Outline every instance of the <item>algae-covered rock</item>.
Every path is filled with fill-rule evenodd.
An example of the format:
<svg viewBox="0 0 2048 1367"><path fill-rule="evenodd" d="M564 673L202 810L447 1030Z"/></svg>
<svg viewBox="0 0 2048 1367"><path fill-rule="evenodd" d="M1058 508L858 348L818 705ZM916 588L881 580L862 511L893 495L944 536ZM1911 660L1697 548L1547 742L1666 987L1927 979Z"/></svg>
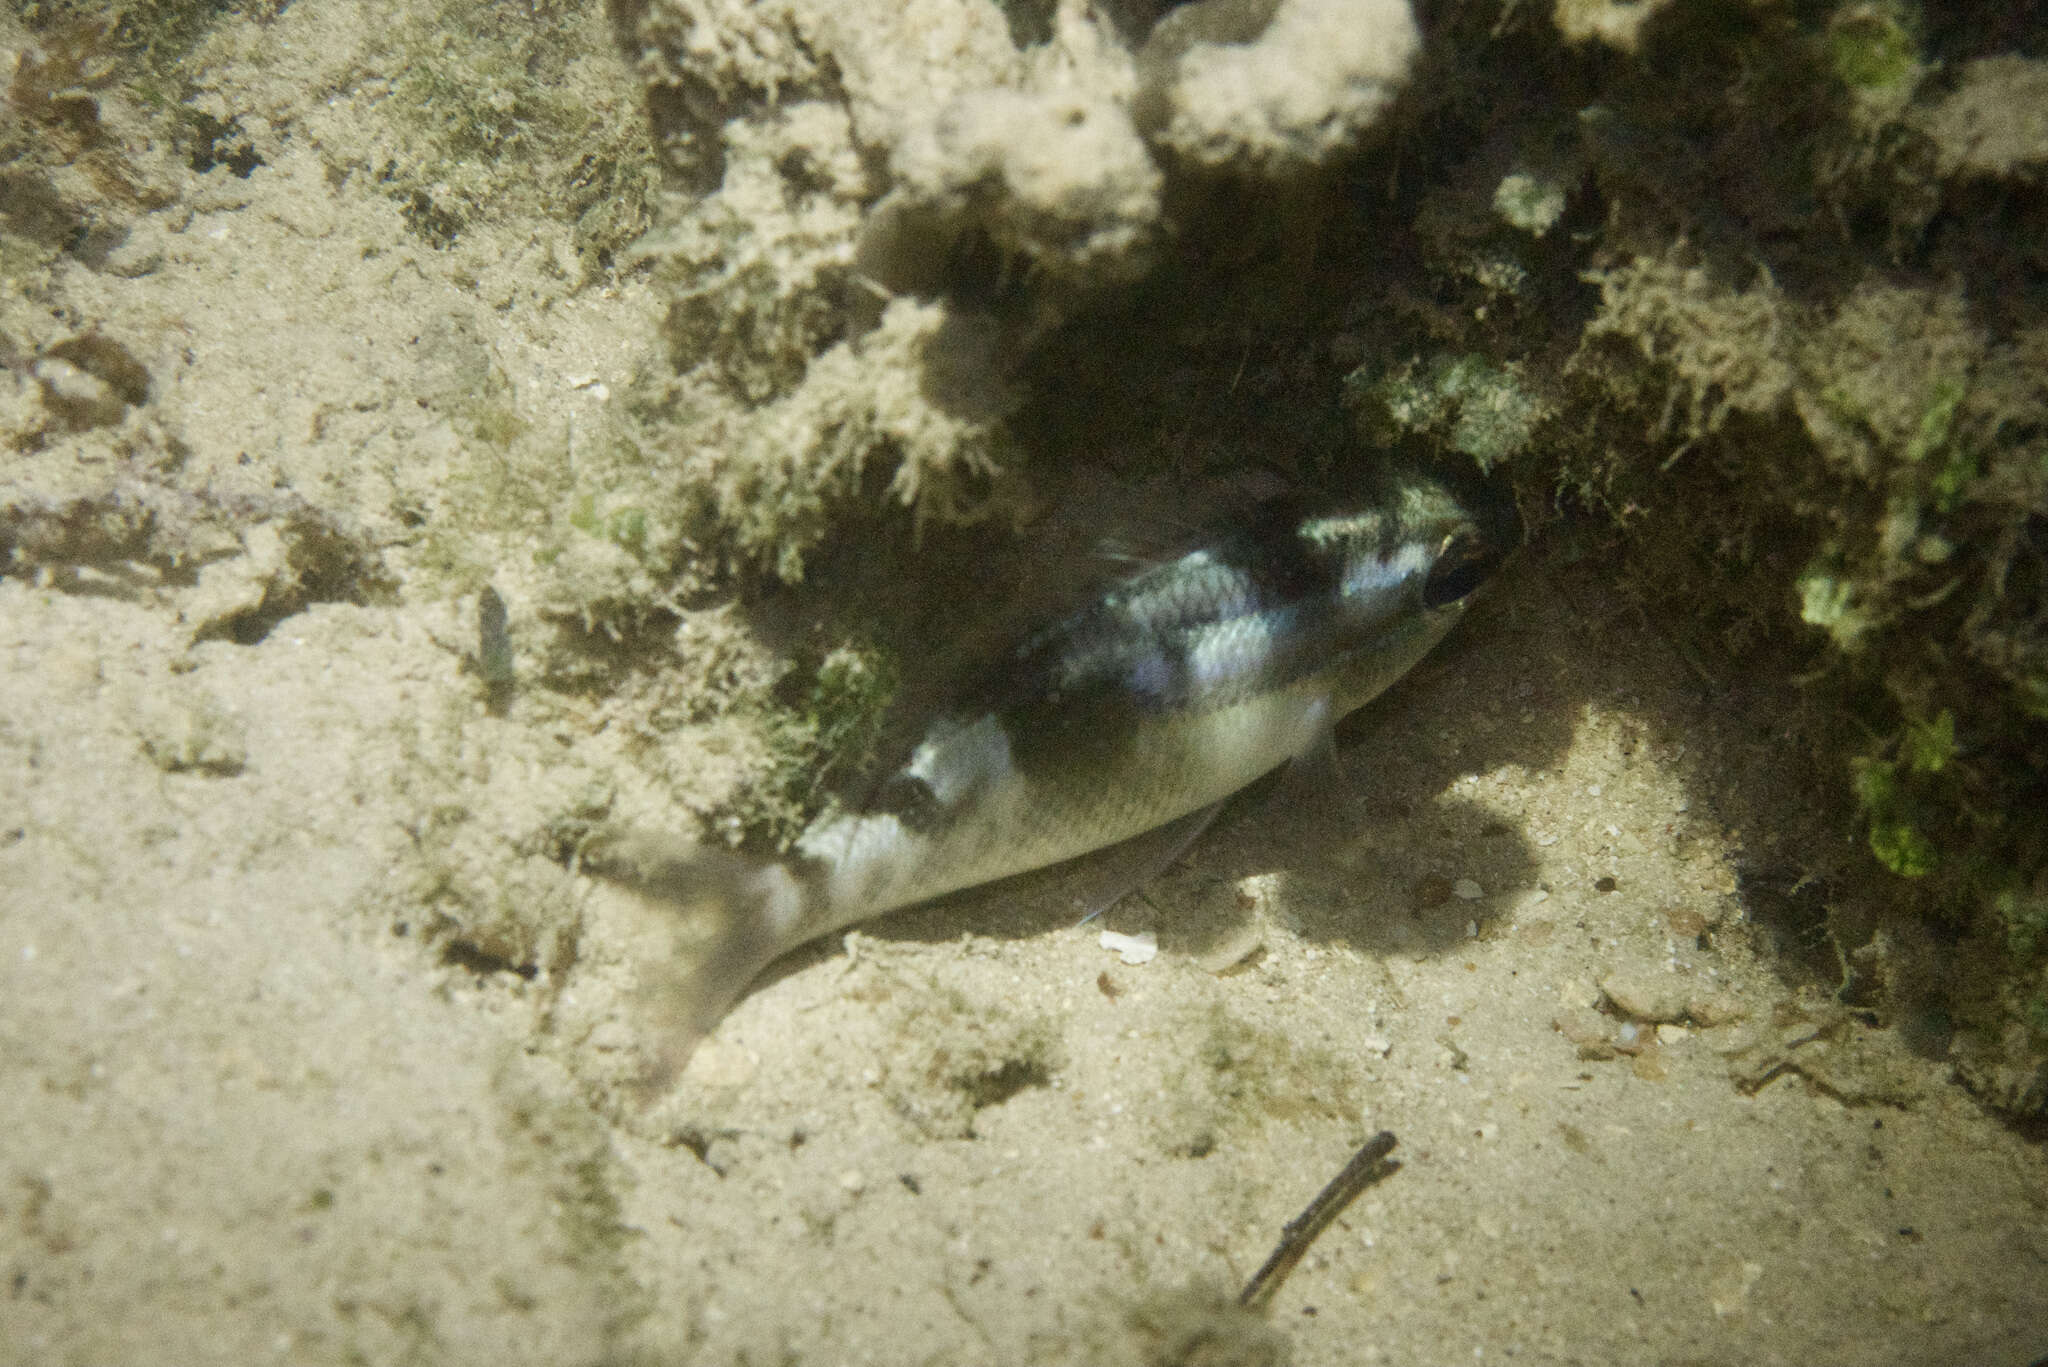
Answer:
<svg viewBox="0 0 2048 1367"><path fill-rule="evenodd" d="M2048 63L2010 53L1972 61L1961 70L1952 91L1914 111L1913 117L1940 149L1940 169L1944 177L2021 178L2038 182L2048 171Z"/></svg>
<svg viewBox="0 0 2048 1367"><path fill-rule="evenodd" d="M921 526L1016 515L1027 504L1007 423L1034 397L1021 377L1058 328L1149 279L1179 227L1167 210L1177 176L1194 173L1289 181L1336 165L1386 109L1416 51L1417 31L1402 0L1181 8L1160 19L1066 3L1024 23L981 0L922 0L879 24L851 21L839 7L796 0L738 10L656 0L616 8L617 30L644 80L659 147L689 194L642 248L672 295L665 328L674 380L653 379L639 445L675 451L744 556L793 580L837 514L878 479Z"/></svg>
<svg viewBox="0 0 2048 1367"><path fill-rule="evenodd" d="M1136 277L1146 266L1146 252L1159 228L1161 176L1124 109L1112 100L1080 93L985 90L960 97L928 128L898 147L892 166L897 186L876 210L864 233L861 264L870 276L896 290L936 294L944 288L946 264L965 234L978 234L1018 270L1081 278L1084 288Z"/></svg>
<svg viewBox="0 0 2048 1367"><path fill-rule="evenodd" d="M1417 55L1421 40L1406 0L1199 0L1172 10L1153 30L1139 54L1140 84L1136 107L1139 126L1168 159L1188 169L1273 179L1306 173L1349 151L1386 110Z"/></svg>
<svg viewBox="0 0 2048 1367"><path fill-rule="evenodd" d="M1672 0L1555 0L1552 17L1561 36L1573 43L1600 41L1625 52L1635 51L1645 25L1670 4Z"/></svg>

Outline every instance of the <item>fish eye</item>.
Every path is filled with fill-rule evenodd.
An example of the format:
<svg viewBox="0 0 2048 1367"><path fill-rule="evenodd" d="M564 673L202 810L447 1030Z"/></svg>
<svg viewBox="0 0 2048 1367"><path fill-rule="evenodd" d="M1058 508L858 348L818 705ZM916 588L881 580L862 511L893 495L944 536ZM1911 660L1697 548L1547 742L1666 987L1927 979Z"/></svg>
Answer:
<svg viewBox="0 0 2048 1367"><path fill-rule="evenodd" d="M1501 549L1468 527L1447 538L1423 584L1422 599L1426 608L1446 607L1466 597L1491 576L1503 558Z"/></svg>

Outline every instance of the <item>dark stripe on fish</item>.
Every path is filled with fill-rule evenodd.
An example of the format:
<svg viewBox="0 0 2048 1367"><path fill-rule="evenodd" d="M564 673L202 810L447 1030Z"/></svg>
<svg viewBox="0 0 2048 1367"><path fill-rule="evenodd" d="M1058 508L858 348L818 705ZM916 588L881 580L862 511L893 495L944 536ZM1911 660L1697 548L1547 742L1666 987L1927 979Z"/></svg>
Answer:
<svg viewBox="0 0 2048 1367"><path fill-rule="evenodd" d="M1145 719L1208 712L1330 671L1355 652L1378 647L1387 625L1420 605L1441 545L1421 545L1390 512L1376 511L1318 518L1291 499L1270 503L1204 548L1139 573L1081 611L1030 639L1012 655L991 684L973 695L964 712L992 711L1000 718L1027 770L1035 756L1067 757L1076 745L1114 745L1141 740Z"/></svg>

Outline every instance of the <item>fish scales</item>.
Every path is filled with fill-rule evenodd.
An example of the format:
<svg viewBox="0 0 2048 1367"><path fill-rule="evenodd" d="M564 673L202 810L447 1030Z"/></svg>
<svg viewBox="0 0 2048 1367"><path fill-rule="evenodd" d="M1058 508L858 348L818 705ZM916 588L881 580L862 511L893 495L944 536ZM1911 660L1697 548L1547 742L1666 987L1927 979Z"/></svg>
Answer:
<svg viewBox="0 0 2048 1367"><path fill-rule="evenodd" d="M1207 545L1123 579L1082 609L1031 637L940 718L865 807L823 815L797 839L792 860L758 865L728 854L656 854L650 888L711 913L710 949L679 985L673 1041L655 1072L665 1081L766 963L796 945L882 913L1106 848L1212 807L1281 764L1326 749L1333 726L1401 676L1443 636L1510 546L1502 516L1473 512L1437 482L1411 476L1394 479L1364 506L1309 515L1291 504L1270 505Z"/></svg>

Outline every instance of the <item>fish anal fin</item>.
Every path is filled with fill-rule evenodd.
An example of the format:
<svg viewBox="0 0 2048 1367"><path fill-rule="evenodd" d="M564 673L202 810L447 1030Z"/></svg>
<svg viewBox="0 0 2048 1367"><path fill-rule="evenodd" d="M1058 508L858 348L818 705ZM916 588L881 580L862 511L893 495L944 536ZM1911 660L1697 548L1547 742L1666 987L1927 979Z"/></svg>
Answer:
<svg viewBox="0 0 2048 1367"><path fill-rule="evenodd" d="M1335 747L1334 717L1319 718L1308 739L1282 768L1267 799L1269 809L1282 813L1286 840L1326 851L1344 844L1351 833L1349 815L1352 790Z"/></svg>

